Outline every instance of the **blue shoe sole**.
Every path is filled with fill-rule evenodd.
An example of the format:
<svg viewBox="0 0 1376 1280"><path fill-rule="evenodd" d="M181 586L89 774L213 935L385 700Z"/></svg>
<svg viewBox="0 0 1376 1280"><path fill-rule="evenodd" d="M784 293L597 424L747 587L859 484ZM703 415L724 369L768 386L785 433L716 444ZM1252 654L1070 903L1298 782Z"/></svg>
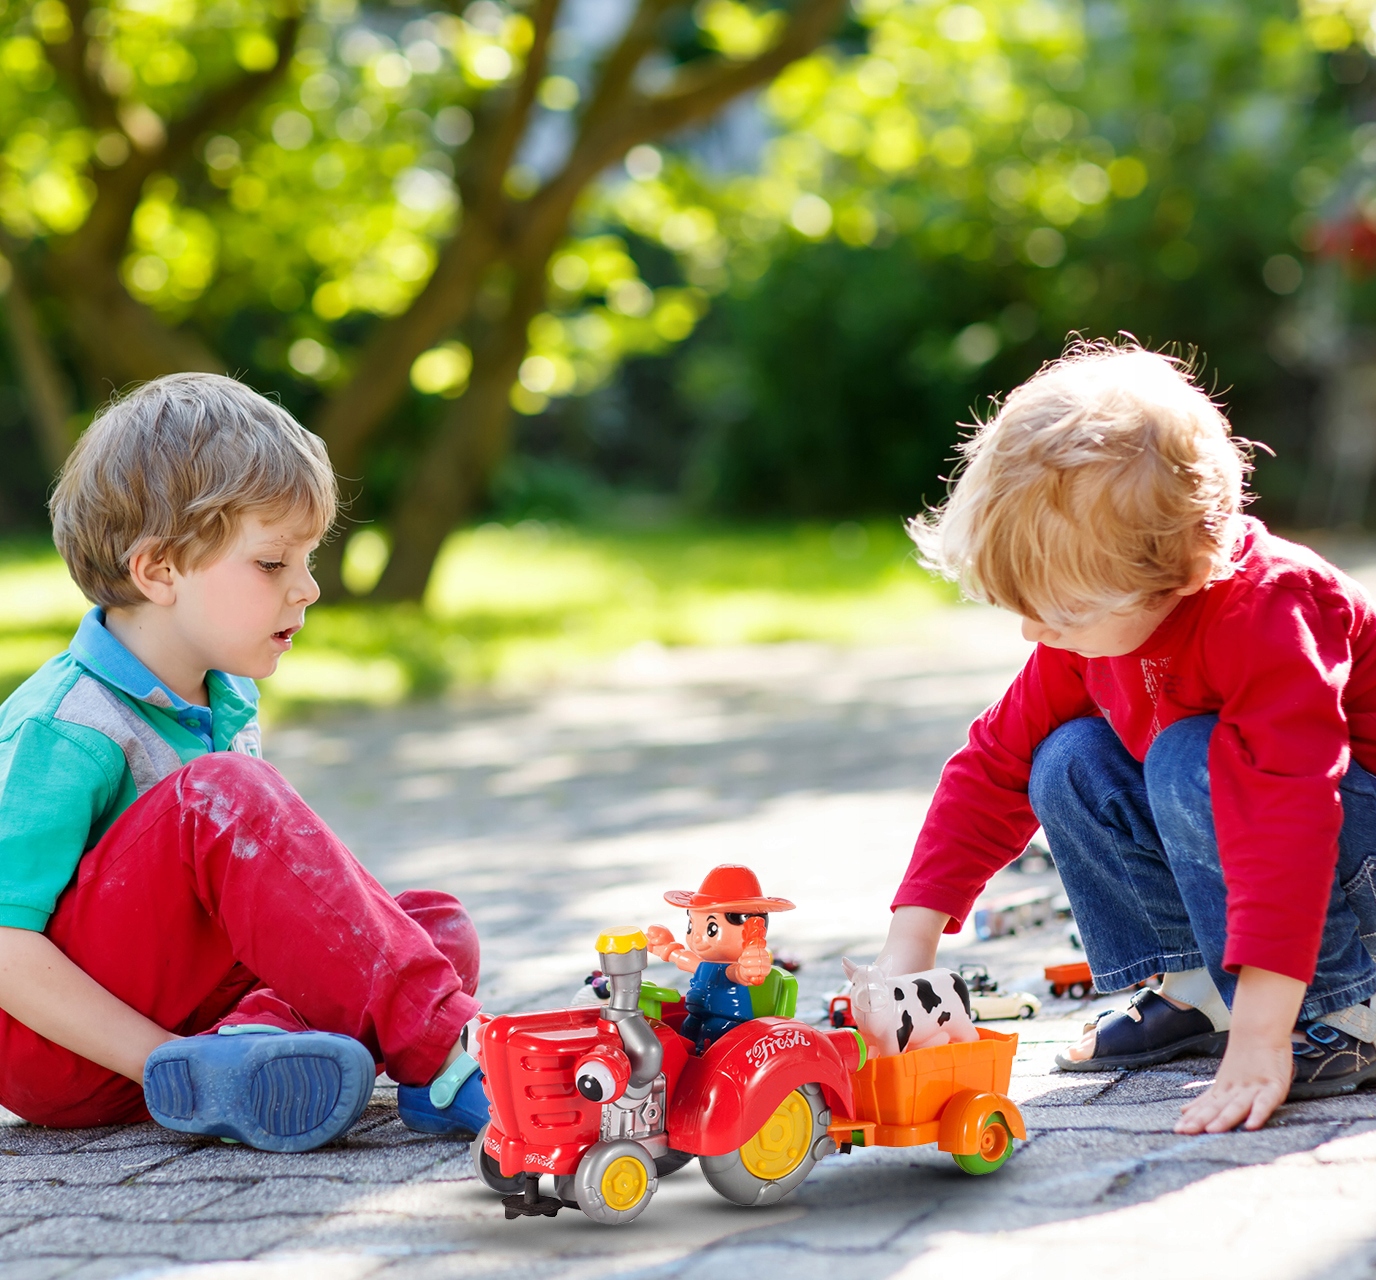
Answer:
<svg viewBox="0 0 1376 1280"><path fill-rule="evenodd" d="M398 1086L398 1114L404 1125L413 1131L472 1139L489 1119L489 1104L482 1086L482 1074L476 1072L466 1080L451 1104L442 1111L434 1107L430 1099L428 1086Z"/></svg>
<svg viewBox="0 0 1376 1280"><path fill-rule="evenodd" d="M149 1056L144 1073L145 1101L155 1122L174 1131L232 1139L260 1150L291 1153L313 1150L341 1135L358 1119L371 1097L377 1069L366 1047L349 1037L322 1032L192 1037L164 1043Z"/></svg>

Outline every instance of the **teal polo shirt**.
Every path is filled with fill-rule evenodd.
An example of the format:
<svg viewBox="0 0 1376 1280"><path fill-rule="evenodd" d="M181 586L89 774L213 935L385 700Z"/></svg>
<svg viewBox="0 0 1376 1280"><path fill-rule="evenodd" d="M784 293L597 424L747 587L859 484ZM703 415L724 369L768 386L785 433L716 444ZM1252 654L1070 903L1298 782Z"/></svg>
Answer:
<svg viewBox="0 0 1376 1280"><path fill-rule="evenodd" d="M133 802L168 775L207 752L229 750L261 756L256 687L251 680L215 671L206 674L210 707L193 705L173 692L105 628L103 610L93 609L84 617L68 649L45 664L0 706L0 925L42 931L82 857Z"/></svg>

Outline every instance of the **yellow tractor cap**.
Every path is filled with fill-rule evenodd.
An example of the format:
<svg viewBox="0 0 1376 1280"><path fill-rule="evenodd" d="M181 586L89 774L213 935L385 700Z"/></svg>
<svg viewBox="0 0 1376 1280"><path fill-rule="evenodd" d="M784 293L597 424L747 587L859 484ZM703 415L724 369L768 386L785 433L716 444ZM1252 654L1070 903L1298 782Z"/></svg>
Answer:
<svg viewBox="0 0 1376 1280"><path fill-rule="evenodd" d="M648 942L642 930L634 927L624 927L605 931L599 935L596 944L596 951L605 954L626 954L634 950L644 950L648 948Z"/></svg>

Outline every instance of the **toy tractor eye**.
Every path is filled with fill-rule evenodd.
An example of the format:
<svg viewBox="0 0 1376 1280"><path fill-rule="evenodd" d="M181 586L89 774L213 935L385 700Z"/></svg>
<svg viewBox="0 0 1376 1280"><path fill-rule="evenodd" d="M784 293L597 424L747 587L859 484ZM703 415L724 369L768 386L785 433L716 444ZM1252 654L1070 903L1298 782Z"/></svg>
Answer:
<svg viewBox="0 0 1376 1280"><path fill-rule="evenodd" d="M604 1062L594 1061L583 1064L578 1071L576 1085L578 1092L585 1098L593 1102L601 1102L609 1099L616 1091L616 1082L609 1067Z"/></svg>
<svg viewBox="0 0 1376 1280"><path fill-rule="evenodd" d="M707 923L705 933L708 938L716 938L719 934L719 928L715 921Z"/></svg>

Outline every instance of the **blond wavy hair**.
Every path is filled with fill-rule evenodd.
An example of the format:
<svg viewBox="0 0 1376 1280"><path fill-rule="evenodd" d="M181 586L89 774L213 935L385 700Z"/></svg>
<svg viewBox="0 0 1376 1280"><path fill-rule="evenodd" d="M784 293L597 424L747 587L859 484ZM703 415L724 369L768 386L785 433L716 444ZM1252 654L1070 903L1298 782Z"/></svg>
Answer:
<svg viewBox="0 0 1376 1280"><path fill-rule="evenodd" d="M266 521L293 518L312 538L322 538L334 522L338 502L336 481L323 442L303 428L285 409L232 378L203 373L183 373L156 379L115 400L99 413L66 461L49 504L56 545L79 589L94 603L107 608L142 604L145 598L129 576L130 557L140 549L167 556L179 569L195 569L215 560L237 534L241 517L251 513Z"/></svg>
<svg viewBox="0 0 1376 1280"><path fill-rule="evenodd" d="M1190 363L1128 342L1079 342L1019 387L960 445L961 465L945 503L908 522L922 565L960 584L965 594L1051 626L1084 625L1112 612L1155 603L1192 581L1205 559L1210 581L1229 576L1250 464L1250 442L1234 437L1225 415L1198 383Z"/></svg>

